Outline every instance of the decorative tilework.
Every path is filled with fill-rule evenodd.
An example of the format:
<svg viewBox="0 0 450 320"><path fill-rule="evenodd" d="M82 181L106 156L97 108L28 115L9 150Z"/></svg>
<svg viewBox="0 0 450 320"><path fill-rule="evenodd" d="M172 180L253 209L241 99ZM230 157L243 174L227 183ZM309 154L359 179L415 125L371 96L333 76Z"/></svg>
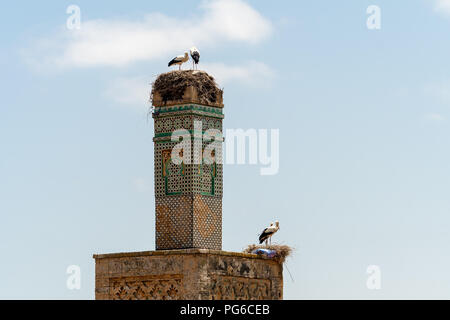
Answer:
<svg viewBox="0 0 450 320"><path fill-rule="evenodd" d="M163 114L164 113L174 112L185 111L200 111L219 115L223 114L223 108L217 107L207 106L195 104L190 104L192 105L179 105L163 107L159 107L155 108L155 112Z"/></svg>
<svg viewBox="0 0 450 320"><path fill-rule="evenodd" d="M219 163L207 164L203 161L199 164L200 160L194 151L194 121L202 121L202 133L211 128L222 131L222 108L198 105L176 105L168 107L158 107L153 115L155 123L155 160L156 233L156 250L167 249L196 248L221 249L222 243L222 203L223 167L218 154L216 158ZM184 163L177 165L171 161L171 151L178 142L170 141L172 132L178 129L184 129L190 131L192 138L190 146L193 163ZM205 140L201 146L203 151L210 142ZM200 138L199 134L195 132L195 137Z"/></svg>
<svg viewBox="0 0 450 320"><path fill-rule="evenodd" d="M165 249L172 249L176 248L180 249L193 247L192 235L193 223L192 196L184 195L175 195L171 196L156 197L156 246L158 250Z"/></svg>

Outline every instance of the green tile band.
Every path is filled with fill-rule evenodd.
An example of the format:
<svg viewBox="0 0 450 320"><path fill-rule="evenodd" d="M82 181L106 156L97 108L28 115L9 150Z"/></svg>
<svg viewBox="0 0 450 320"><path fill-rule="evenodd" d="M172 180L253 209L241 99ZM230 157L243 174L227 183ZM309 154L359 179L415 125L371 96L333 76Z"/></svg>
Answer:
<svg viewBox="0 0 450 320"><path fill-rule="evenodd" d="M223 109L221 108L208 106L196 105L177 105L175 106L161 107L155 108L155 112L162 114L170 112L185 111L199 111L216 114L221 115L223 114Z"/></svg>

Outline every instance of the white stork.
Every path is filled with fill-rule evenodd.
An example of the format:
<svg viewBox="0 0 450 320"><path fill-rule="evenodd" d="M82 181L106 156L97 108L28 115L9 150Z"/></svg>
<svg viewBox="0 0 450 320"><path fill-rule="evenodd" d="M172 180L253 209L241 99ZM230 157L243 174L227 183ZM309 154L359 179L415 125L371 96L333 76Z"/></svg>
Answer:
<svg viewBox="0 0 450 320"><path fill-rule="evenodd" d="M267 246L267 241L270 240L270 245L271 243L271 238L279 229L279 221L275 221L275 226L272 221L271 225L267 228L265 228L259 237L259 242L260 244L264 242L265 241Z"/></svg>
<svg viewBox="0 0 450 320"><path fill-rule="evenodd" d="M174 58L168 63L168 67L178 64L179 66L179 70L181 70L181 64L182 64L189 60L189 57L187 52L185 52L184 55L180 55Z"/></svg>
<svg viewBox="0 0 450 320"><path fill-rule="evenodd" d="M195 66L198 65L200 57L200 53L198 49L194 46L195 47L190 48L190 54L192 58L193 62L193 69L195 69Z"/></svg>

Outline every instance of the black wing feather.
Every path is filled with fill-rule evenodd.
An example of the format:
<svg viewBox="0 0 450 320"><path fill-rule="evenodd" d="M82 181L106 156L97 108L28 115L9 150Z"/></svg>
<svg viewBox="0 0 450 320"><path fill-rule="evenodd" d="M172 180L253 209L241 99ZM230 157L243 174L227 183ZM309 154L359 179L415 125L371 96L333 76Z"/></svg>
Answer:
<svg viewBox="0 0 450 320"><path fill-rule="evenodd" d="M191 54L193 61L194 59L195 64L198 64L199 63L200 55L198 52L193 52L192 56Z"/></svg>
<svg viewBox="0 0 450 320"><path fill-rule="evenodd" d="M169 67L177 62L177 58L172 59L168 64L168 68Z"/></svg>
<svg viewBox="0 0 450 320"><path fill-rule="evenodd" d="M265 228L259 237L259 240L260 244L264 242L272 233L273 235L273 232L267 232L268 228Z"/></svg>

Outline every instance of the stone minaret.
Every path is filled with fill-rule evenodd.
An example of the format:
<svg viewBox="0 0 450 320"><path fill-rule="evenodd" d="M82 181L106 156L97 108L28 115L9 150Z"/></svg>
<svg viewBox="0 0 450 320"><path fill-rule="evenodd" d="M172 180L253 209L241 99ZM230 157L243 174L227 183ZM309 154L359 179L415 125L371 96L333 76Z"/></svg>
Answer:
<svg viewBox="0 0 450 320"><path fill-rule="evenodd" d="M212 143L204 140L205 135L209 135L213 128L222 131L223 110L222 91L218 89L212 77L203 72L195 71L175 71L160 75L154 83L152 99L154 109L155 133L154 140L156 216L156 250L152 251L99 254L95 254L95 299L130 300L168 300L172 299L195 300L220 300L283 299L283 267L281 261L254 254L222 251L222 169L220 148L214 154L216 162L200 161L204 158L195 153L195 149L207 150ZM172 132L178 129L184 129L184 135L192 138L180 155L175 147L180 142L171 140ZM192 153L194 159L191 163L171 161L173 157L185 156L185 152ZM167 311L167 317L171 319L180 311L170 307ZM224 140L221 136L217 141L220 147Z"/></svg>
<svg viewBox="0 0 450 320"><path fill-rule="evenodd" d="M222 133L223 108L222 91L218 89L213 79L204 72L181 71L173 73L161 74L155 83L152 96L154 127L154 169L156 216L156 250L199 248L222 250L222 165L220 160L221 152L209 152L216 158L214 163L207 163L203 159L202 155L205 148L211 141L204 141L204 133L213 128ZM172 132L182 129L189 133L187 148L179 153L180 157L185 153L190 154L191 161L186 161L176 165L172 159L172 150L180 141L172 141ZM162 91L172 84L171 77L177 74L184 74L192 77L192 82L187 85L176 85L177 91L172 89L168 92ZM221 150L223 139L220 135L219 144ZM206 92L198 92L208 85ZM208 99L202 99L205 94L209 95Z"/></svg>

